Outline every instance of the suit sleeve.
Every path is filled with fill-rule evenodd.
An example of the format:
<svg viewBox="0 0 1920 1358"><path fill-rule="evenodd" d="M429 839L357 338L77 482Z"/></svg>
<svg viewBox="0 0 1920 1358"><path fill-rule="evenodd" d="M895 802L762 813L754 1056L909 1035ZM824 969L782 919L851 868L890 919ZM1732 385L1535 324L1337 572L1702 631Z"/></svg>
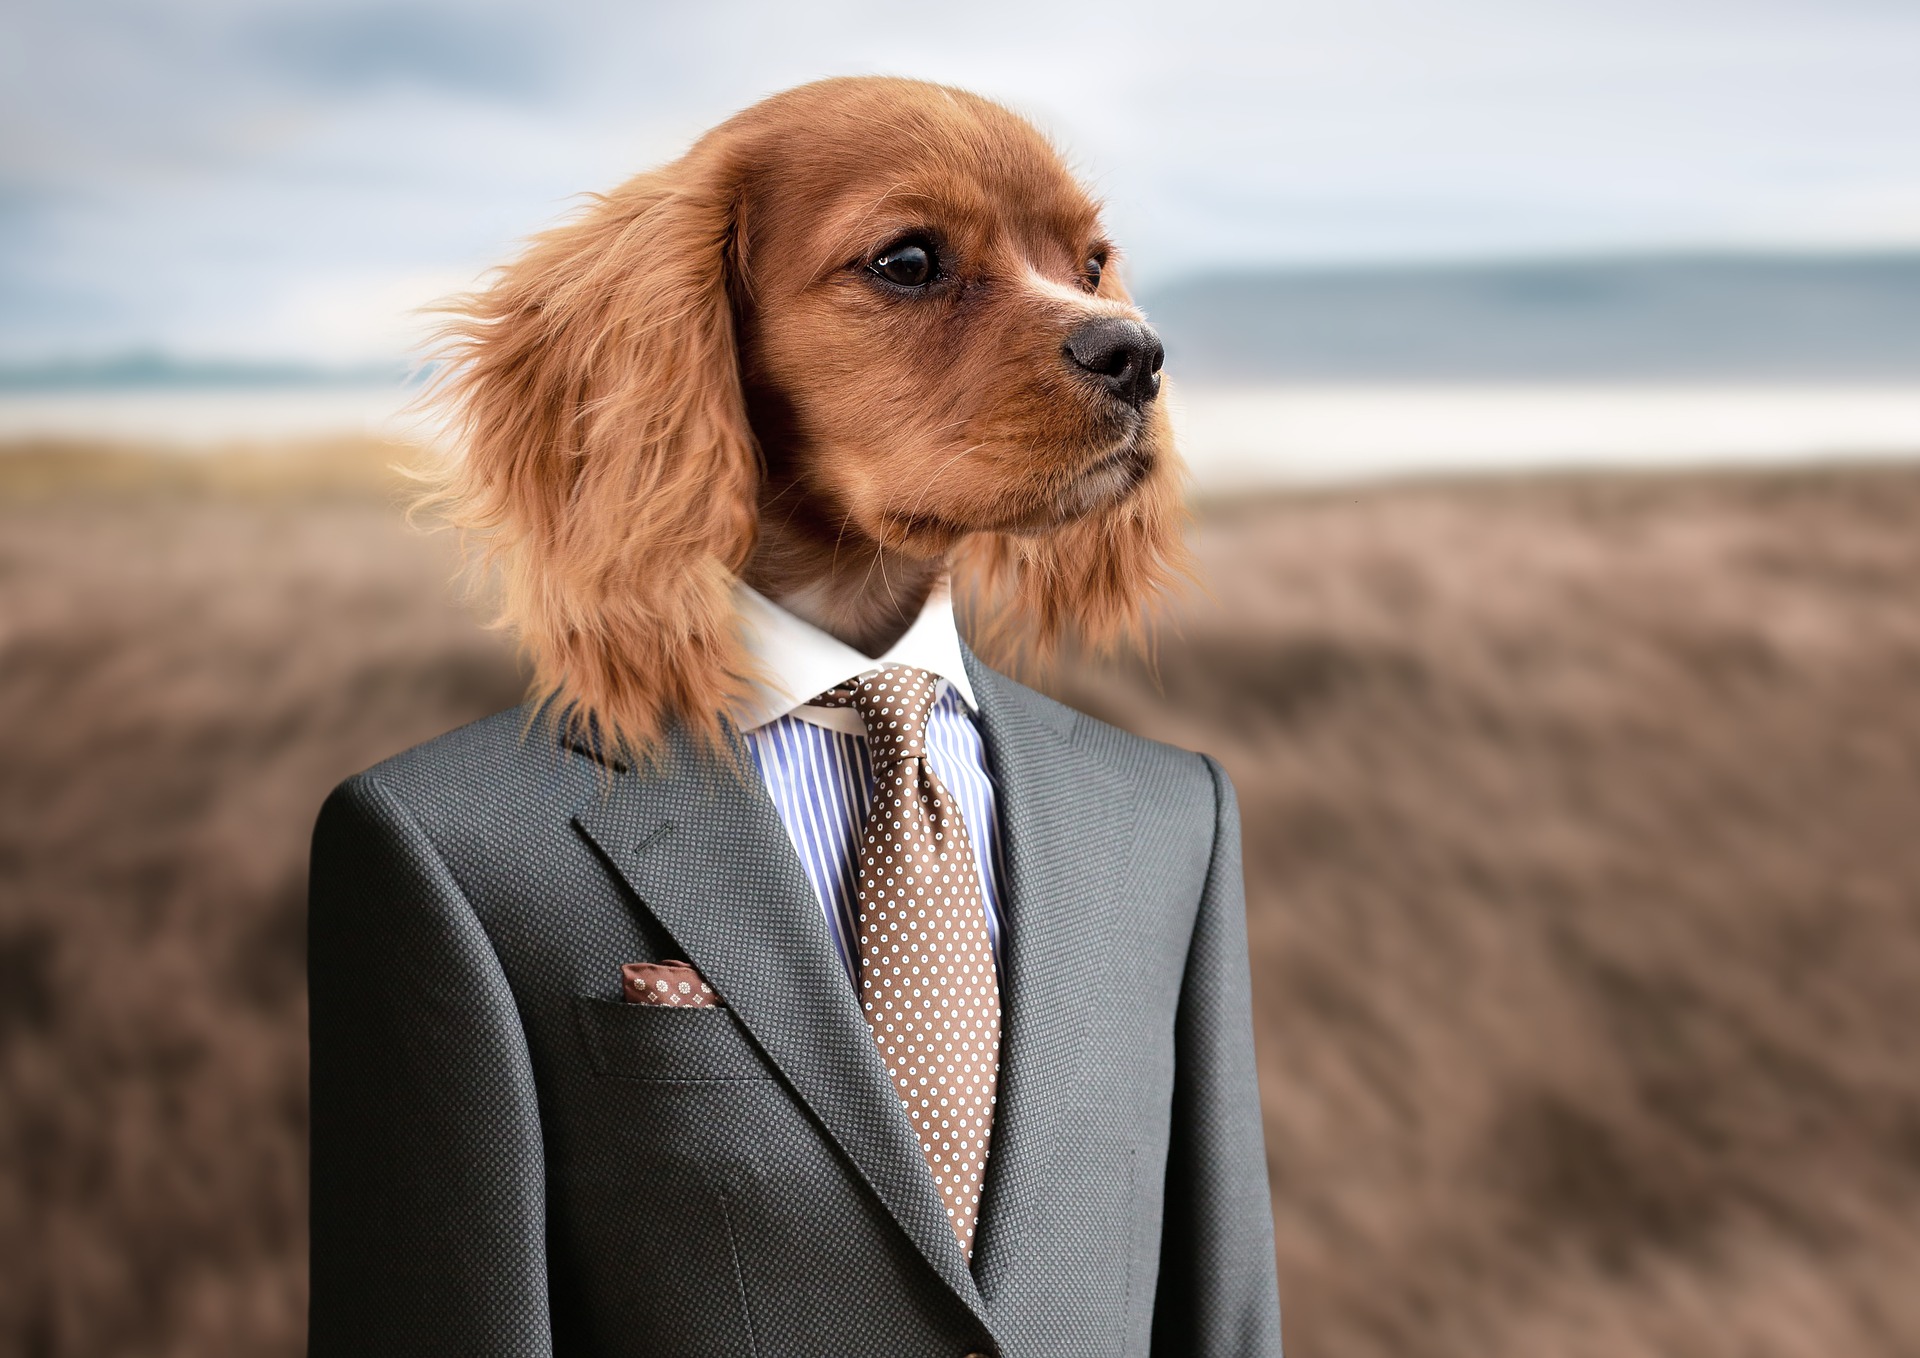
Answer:
<svg viewBox="0 0 1920 1358"><path fill-rule="evenodd" d="M1215 839L1191 941L1175 1030L1175 1080L1160 1271L1151 1351L1169 1358L1279 1358L1281 1344L1272 1219L1252 1033L1249 968L1237 800L1223 769L1208 758L1216 799Z"/></svg>
<svg viewBox="0 0 1920 1358"><path fill-rule="evenodd" d="M552 1354L546 1283L543 1152L531 1065L517 1010L496 954L447 866L401 803L370 774L337 788L319 814L312 856L309 923L311 1094L311 1237L310 1358L432 1358L518 1358Z"/></svg>

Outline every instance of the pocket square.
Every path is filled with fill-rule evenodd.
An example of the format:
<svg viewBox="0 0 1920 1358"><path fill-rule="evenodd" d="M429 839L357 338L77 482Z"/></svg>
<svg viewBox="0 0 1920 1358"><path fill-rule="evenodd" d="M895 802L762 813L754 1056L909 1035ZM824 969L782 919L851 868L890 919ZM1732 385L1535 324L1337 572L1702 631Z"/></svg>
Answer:
<svg viewBox="0 0 1920 1358"><path fill-rule="evenodd" d="M696 1008L721 1006L720 997L691 964L680 960L655 963L627 963L622 966L622 988L625 1001L645 1005Z"/></svg>

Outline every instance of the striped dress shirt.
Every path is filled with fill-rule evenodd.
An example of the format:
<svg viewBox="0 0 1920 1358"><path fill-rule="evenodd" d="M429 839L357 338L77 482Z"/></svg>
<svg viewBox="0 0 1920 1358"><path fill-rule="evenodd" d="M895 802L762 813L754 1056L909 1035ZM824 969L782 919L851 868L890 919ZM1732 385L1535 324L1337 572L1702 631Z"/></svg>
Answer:
<svg viewBox="0 0 1920 1358"><path fill-rule="evenodd" d="M738 587L749 651L772 683L759 687L753 707L738 716L755 763L817 897L835 947L852 985L859 986L857 853L873 797L873 773L862 723L851 709L812 707L804 699L886 663L908 664L941 675L943 682L928 719L928 763L958 804L974 850L986 926L998 969L1004 974L1003 919L1000 904L1002 861L995 786L970 704L971 696L946 591L937 589L909 633L877 661L864 655L742 586Z"/></svg>

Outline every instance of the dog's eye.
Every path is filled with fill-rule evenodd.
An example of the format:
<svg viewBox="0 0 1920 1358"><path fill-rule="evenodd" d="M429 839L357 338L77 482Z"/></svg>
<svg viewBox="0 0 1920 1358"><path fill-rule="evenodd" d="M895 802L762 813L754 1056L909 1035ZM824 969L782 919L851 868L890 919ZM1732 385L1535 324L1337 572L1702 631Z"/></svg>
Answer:
<svg viewBox="0 0 1920 1358"><path fill-rule="evenodd" d="M879 255L871 266L874 272L897 286L913 288L924 286L935 278L938 266L936 257L931 247L923 242L912 241L890 247Z"/></svg>
<svg viewBox="0 0 1920 1358"><path fill-rule="evenodd" d="M1101 256L1095 255L1086 260L1085 273L1087 284L1089 290L1097 290L1100 284L1103 273L1105 262Z"/></svg>

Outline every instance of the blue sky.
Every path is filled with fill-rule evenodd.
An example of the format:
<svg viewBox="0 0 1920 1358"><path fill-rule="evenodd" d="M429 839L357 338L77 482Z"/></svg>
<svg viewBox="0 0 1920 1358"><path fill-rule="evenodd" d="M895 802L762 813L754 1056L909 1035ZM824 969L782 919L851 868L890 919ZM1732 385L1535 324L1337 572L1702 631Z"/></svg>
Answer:
<svg viewBox="0 0 1920 1358"><path fill-rule="evenodd" d="M1920 248L1920 6L1905 0L1449 0L1281 0L1277 3L863 5L380 3L172 0L168 3L11 1L0 26L0 363L158 347L185 355L351 362L401 355L419 331L408 309L470 282L584 192L673 156L700 130L769 91L821 75L881 71L945 80L1001 98L1040 122L1106 198L1136 286L1233 267L1687 248Z"/></svg>

